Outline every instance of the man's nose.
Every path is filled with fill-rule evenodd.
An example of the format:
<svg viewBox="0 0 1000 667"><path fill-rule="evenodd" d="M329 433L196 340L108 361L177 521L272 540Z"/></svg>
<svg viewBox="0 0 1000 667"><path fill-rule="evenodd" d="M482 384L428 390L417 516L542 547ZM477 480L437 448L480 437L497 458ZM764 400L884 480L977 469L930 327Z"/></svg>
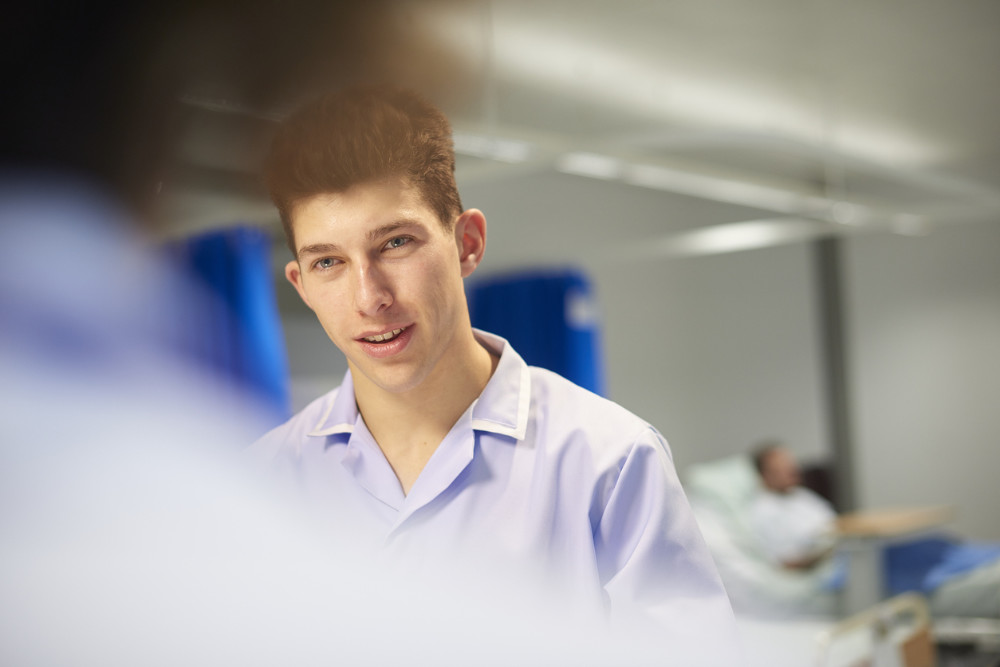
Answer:
<svg viewBox="0 0 1000 667"><path fill-rule="evenodd" d="M392 302L392 294L384 275L373 264L359 264L356 271L355 304L358 312L367 316L373 316L385 310Z"/></svg>

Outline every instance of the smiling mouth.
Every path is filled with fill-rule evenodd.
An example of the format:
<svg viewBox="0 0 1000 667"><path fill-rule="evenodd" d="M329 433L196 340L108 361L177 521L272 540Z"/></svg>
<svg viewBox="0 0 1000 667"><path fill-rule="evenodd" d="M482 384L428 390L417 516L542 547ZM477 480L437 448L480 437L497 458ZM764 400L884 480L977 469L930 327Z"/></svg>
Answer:
<svg viewBox="0 0 1000 667"><path fill-rule="evenodd" d="M402 327L404 328L399 328L386 333L368 337L365 337L361 340L371 343L384 343L393 339L408 327Z"/></svg>

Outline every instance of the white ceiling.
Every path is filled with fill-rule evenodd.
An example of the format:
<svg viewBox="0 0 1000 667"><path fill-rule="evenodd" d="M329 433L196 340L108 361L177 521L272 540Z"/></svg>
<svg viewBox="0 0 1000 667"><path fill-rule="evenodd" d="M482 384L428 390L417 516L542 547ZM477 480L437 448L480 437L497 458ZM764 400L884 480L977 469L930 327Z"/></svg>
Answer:
<svg viewBox="0 0 1000 667"><path fill-rule="evenodd" d="M420 88L447 110L455 126L461 192L502 191L504 198L543 197L547 187L564 195L614 197L616 202L654 198L660 207L683 209L693 199L705 204L681 222L659 228L637 215L635 233L657 243L644 246L666 255L740 246L736 240L697 241L692 228L719 228L707 233L725 238L725 230L759 245L834 233L922 233L967 221L1000 221L1000 2L985 0L495 0L491 2L392 2L367 37L374 52L382 52L381 75ZM239 220L275 223L276 217L250 178L266 143L267 129L283 108L249 109L225 99L194 93L188 103L197 110L177 158L187 177L168 192L166 214L174 234ZM499 264L513 263L517 245L490 248ZM632 216L621 216L615 232L628 237ZM578 242L606 243L601 234L582 234ZM537 226L537 220L509 218L503 224L514 225Z"/></svg>

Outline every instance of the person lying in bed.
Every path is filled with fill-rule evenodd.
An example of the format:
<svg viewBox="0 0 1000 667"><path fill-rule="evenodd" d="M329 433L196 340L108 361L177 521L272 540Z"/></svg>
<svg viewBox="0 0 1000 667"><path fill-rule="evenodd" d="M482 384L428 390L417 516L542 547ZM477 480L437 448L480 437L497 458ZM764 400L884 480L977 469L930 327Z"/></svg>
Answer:
<svg viewBox="0 0 1000 667"><path fill-rule="evenodd" d="M836 514L828 501L802 484L801 472L793 454L778 442L767 442L758 447L751 455L762 484L750 505L751 524L761 550L774 562L786 568L796 570L809 569L819 564L833 552Z"/></svg>
<svg viewBox="0 0 1000 667"><path fill-rule="evenodd" d="M836 514L829 501L802 485L801 471L793 454L778 441L768 441L758 446L751 455L761 482L749 508L749 522L760 551L768 556L774 564L788 570L799 571L812 570L827 562L834 552ZM928 595L935 616L971 616L1000 618L1000 543L975 543L944 535L935 535L890 546L885 553L886 582L891 595L913 590Z"/></svg>

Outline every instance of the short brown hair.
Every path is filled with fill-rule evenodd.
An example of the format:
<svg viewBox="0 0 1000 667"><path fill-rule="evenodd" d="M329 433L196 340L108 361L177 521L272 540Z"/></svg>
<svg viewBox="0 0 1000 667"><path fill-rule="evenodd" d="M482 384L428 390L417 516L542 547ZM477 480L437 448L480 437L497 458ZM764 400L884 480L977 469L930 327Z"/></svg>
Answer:
<svg viewBox="0 0 1000 667"><path fill-rule="evenodd" d="M287 118L279 127L264 165L264 179L271 198L279 211L289 247L296 253L291 216L294 206L304 199L320 194L342 192L355 185L394 176L404 176L420 190L425 201L448 229L462 210L454 175L455 162L450 123L441 111L414 92L380 86L347 89L324 95L303 106Z"/></svg>

